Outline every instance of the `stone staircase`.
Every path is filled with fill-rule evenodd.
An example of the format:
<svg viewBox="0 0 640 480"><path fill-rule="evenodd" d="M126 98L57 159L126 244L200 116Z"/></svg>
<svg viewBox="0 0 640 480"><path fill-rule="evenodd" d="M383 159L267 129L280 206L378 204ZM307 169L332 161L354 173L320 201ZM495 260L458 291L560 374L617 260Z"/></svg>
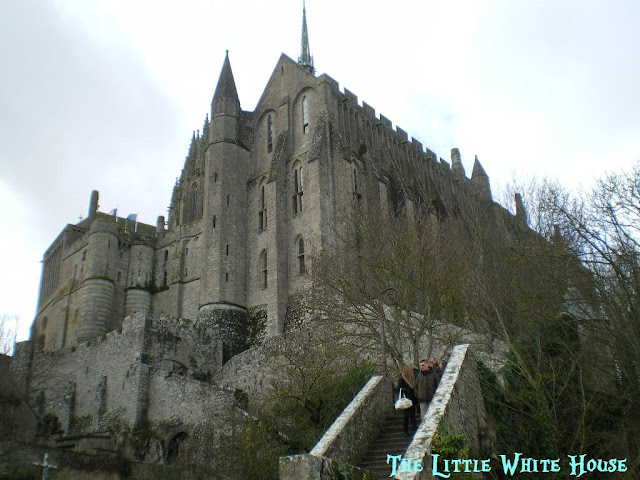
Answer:
<svg viewBox="0 0 640 480"><path fill-rule="evenodd" d="M366 454L357 466L379 474L383 478L388 478L391 472L391 463L387 464L387 455L403 455L406 451L414 435L405 436L403 429L403 411L394 411L386 420L379 435L372 441ZM420 415L416 413L416 418L419 427ZM411 429L411 424L409 421L409 429Z"/></svg>

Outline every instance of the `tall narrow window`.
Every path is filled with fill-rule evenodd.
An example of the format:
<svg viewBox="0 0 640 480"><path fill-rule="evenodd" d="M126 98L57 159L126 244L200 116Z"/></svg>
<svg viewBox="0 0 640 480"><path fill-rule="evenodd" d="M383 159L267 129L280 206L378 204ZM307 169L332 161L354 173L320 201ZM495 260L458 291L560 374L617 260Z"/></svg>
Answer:
<svg viewBox="0 0 640 480"><path fill-rule="evenodd" d="M308 113L308 104L306 96L302 98L302 114L303 130L303 134L307 134L309 126Z"/></svg>
<svg viewBox="0 0 640 480"><path fill-rule="evenodd" d="M301 165L299 168L295 168L293 172L294 180L294 192L292 197L293 209L293 213L296 214L302 212L302 200L303 190L302 171L303 169Z"/></svg>
<svg viewBox="0 0 640 480"><path fill-rule="evenodd" d="M304 241L301 237L298 241L298 253L299 273L301 274L305 272L305 258Z"/></svg>
<svg viewBox="0 0 640 480"><path fill-rule="evenodd" d="M273 149L273 131L272 116L268 114L267 121L267 149L268 153L271 153Z"/></svg>
<svg viewBox="0 0 640 480"><path fill-rule="evenodd" d="M213 215L212 220L212 228L216 228L216 215Z"/></svg>
<svg viewBox="0 0 640 480"><path fill-rule="evenodd" d="M265 186L261 184L260 191L260 199L259 222L259 232L267 228L267 217L265 197Z"/></svg>
<svg viewBox="0 0 640 480"><path fill-rule="evenodd" d="M260 257L260 273L261 285L263 289L267 289L267 253L265 249L261 254Z"/></svg>
<svg viewBox="0 0 640 480"><path fill-rule="evenodd" d="M353 171L353 194L354 202L357 208L361 208L361 203L362 195L359 190L358 183L357 171L355 168Z"/></svg>

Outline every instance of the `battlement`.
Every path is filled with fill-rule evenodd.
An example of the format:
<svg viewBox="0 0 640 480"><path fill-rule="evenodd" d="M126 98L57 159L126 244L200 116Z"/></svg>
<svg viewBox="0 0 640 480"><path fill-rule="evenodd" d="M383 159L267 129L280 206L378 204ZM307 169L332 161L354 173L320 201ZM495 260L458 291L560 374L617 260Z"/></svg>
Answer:
<svg viewBox="0 0 640 480"><path fill-rule="evenodd" d="M382 114L376 115L376 110L370 105L363 101L361 105L358 101L358 96L346 88L341 92L339 88L339 83L330 77L323 75L330 79L330 84L335 94L340 100L341 104L346 104L352 109L362 115L363 119L370 122L376 127L382 125L387 128L387 133L393 136L396 141L401 144L409 143L407 132L398 125L393 126L393 122ZM422 143L413 137L411 137L411 144L412 150L416 153L424 154L423 160L431 159L435 161L438 157L432 150L424 147Z"/></svg>

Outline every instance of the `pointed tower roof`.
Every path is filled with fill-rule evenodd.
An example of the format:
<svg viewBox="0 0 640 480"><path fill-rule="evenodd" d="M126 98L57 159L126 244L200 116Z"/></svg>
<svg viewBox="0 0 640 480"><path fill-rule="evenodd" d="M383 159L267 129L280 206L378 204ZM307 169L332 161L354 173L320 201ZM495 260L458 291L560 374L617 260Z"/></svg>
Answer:
<svg viewBox="0 0 640 480"><path fill-rule="evenodd" d="M223 98L235 100L239 106L239 99L230 63L229 58L228 51L227 49L225 58L216 89L213 97L213 101Z"/></svg>
<svg viewBox="0 0 640 480"><path fill-rule="evenodd" d="M301 47L301 51L298 62L301 66L305 67L310 73L314 74L315 70L313 62L313 58L310 52L308 33L306 18L306 7L305 0L303 0L303 17L302 30Z"/></svg>
<svg viewBox="0 0 640 480"><path fill-rule="evenodd" d="M472 179L481 176L488 177L487 173L486 172L477 157L476 155L475 158L472 173Z"/></svg>

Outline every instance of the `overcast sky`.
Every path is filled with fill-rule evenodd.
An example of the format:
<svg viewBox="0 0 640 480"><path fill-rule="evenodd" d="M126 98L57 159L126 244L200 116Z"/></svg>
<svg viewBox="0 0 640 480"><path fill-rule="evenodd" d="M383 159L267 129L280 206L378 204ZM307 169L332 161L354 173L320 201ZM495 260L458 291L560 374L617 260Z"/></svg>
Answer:
<svg viewBox="0 0 640 480"><path fill-rule="evenodd" d="M228 48L242 108L252 111L281 53L298 59L300 38L302 0L192 0L188 1L88 0L0 0L0 203L0 312L21 315L20 339L26 338L35 313L43 253L66 225L86 216L91 189L100 190L100 210L106 212L117 207L119 216L137 212L139 220L151 224L167 210L175 178L180 174L193 130L201 129ZM459 147L468 175L477 154L495 187L514 177L554 177L574 189L607 172L620 170L640 158L640 27L639 0L410 0L381 1L307 0L307 14L311 48L318 75L325 72L395 123L448 161L451 147Z"/></svg>

